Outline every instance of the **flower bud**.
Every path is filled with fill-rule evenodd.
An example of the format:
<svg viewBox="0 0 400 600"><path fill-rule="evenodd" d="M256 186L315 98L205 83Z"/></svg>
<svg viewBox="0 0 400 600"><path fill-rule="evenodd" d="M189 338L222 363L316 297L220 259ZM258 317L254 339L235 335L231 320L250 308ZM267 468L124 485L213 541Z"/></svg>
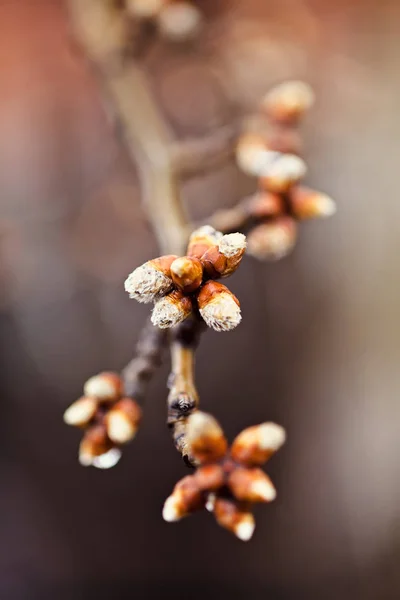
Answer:
<svg viewBox="0 0 400 600"><path fill-rule="evenodd" d="M249 512L242 510L235 501L217 497L215 500L213 507L213 511L218 524L235 534L240 539L243 541L247 541L251 539L255 528L255 523L253 515Z"/></svg>
<svg viewBox="0 0 400 600"><path fill-rule="evenodd" d="M272 221L261 224L256 227L249 233L247 238L248 246L248 253L254 257L263 260L269 260L273 261L278 260L288 255L293 248L295 244L297 236L297 226L295 221L290 217L280 217Z"/></svg>
<svg viewBox="0 0 400 600"><path fill-rule="evenodd" d="M101 402L114 401L118 399L121 395L123 390L123 383L121 378L118 374L110 372L104 372L92 377L84 384L84 395L88 397L94 398Z"/></svg>
<svg viewBox="0 0 400 600"><path fill-rule="evenodd" d="M205 270L210 278L226 277L232 274L238 267L246 250L246 237L240 233L231 233L223 236L219 241L218 246L214 246L205 252L201 260Z"/></svg>
<svg viewBox="0 0 400 600"><path fill-rule="evenodd" d="M203 22L203 18L199 9L188 2L177 1L165 6L158 16L158 24L160 32L164 37L173 42L181 42L190 40L194 38L200 33Z"/></svg>
<svg viewBox="0 0 400 600"><path fill-rule="evenodd" d="M94 457L92 462L92 466L102 470L109 469L115 466L119 461L122 455L121 451L117 448L113 447L105 453L99 456Z"/></svg>
<svg viewBox="0 0 400 600"><path fill-rule="evenodd" d="M210 464L198 468L194 476L196 480L198 486L200 490L205 491L215 491L219 489L223 486L225 482L224 471L220 465L216 464Z"/></svg>
<svg viewBox="0 0 400 600"><path fill-rule="evenodd" d="M156 302L152 313L151 320L152 324L162 329L173 327L187 318L192 313L192 304L190 298L186 296L179 290L174 290L173 292Z"/></svg>
<svg viewBox="0 0 400 600"><path fill-rule="evenodd" d="M290 126L280 124L269 127L268 131L266 135L269 148L273 151L285 154L291 154L300 155L302 151L302 139L298 130Z"/></svg>
<svg viewBox="0 0 400 600"><path fill-rule="evenodd" d="M156 17L160 13L161 9L165 6L167 0L127 0L126 5L128 13L132 16L136 18L143 19L148 19Z"/></svg>
<svg viewBox="0 0 400 600"><path fill-rule="evenodd" d="M135 401L129 398L123 398L108 412L105 418L105 422L107 429L108 437L114 442L118 444L124 444L132 440L135 436L139 426L141 418L141 410Z"/></svg>
<svg viewBox="0 0 400 600"><path fill-rule="evenodd" d="M273 501L276 497L276 491L274 486L268 476L259 468L250 469L238 467L229 475L228 484L234 496L240 501L255 502L268 502Z"/></svg>
<svg viewBox="0 0 400 600"><path fill-rule="evenodd" d="M79 462L84 466L88 466L92 465L95 458L108 452L113 446L112 442L108 439L106 428L102 423L91 427L86 431L81 442L79 450Z"/></svg>
<svg viewBox="0 0 400 600"><path fill-rule="evenodd" d="M260 465L267 461L284 443L286 439L286 434L284 429L277 424L268 422L260 425L247 428L238 435L232 444L231 453L232 458L243 465L248 466Z"/></svg>
<svg viewBox="0 0 400 600"><path fill-rule="evenodd" d="M219 240L223 237L221 232L217 231L212 227L207 225L201 227L193 232L190 237L187 253L188 256L197 258L201 259L205 252L210 248L218 244Z"/></svg>
<svg viewBox="0 0 400 600"><path fill-rule="evenodd" d="M131 273L126 280L124 286L130 297L142 303L148 303L153 301L159 296L166 294L172 289L173 285L170 268L177 256L173 255L169 255L151 260L140 266Z"/></svg>
<svg viewBox="0 0 400 600"><path fill-rule="evenodd" d="M236 149L236 160L239 167L244 173L253 176L260 176L269 166L275 160L278 153L271 150L264 137L253 133L248 133L240 136Z"/></svg>
<svg viewBox="0 0 400 600"><path fill-rule="evenodd" d="M262 102L261 107L268 115L272 119L276 121L288 123L294 123L314 104L315 98L313 90L307 83L300 81L288 81L276 86L267 93Z"/></svg>
<svg viewBox="0 0 400 600"><path fill-rule="evenodd" d="M203 269L202 264L199 259L187 256L178 258L171 264L171 274L174 284L182 290L185 295L192 292L199 288L201 284L203 276Z"/></svg>
<svg viewBox="0 0 400 600"><path fill-rule="evenodd" d="M72 404L64 413L64 422L69 425L80 427L86 426L94 417L98 406L98 401L94 398L84 396Z"/></svg>
<svg viewBox="0 0 400 600"><path fill-rule="evenodd" d="M292 154L278 154L276 158L262 173L260 180L260 184L262 188L268 191L278 193L285 193L295 184L303 178L307 170L305 162L299 157Z"/></svg>
<svg viewBox="0 0 400 600"><path fill-rule="evenodd" d="M219 424L213 416L203 412L197 411L189 416L187 426L187 443L191 453L200 464L204 464L217 461L223 457L227 451L227 441Z"/></svg>
<svg viewBox="0 0 400 600"><path fill-rule="evenodd" d="M198 303L200 314L208 326L219 332L224 331L229 331L235 328L241 322L241 314L239 301L230 291L226 286L214 281L209 281L202 287L198 297Z"/></svg>
<svg viewBox="0 0 400 600"><path fill-rule="evenodd" d="M290 198L293 214L299 219L324 218L334 215L337 209L334 200L327 195L302 186L296 186L291 192Z"/></svg>
<svg viewBox="0 0 400 600"><path fill-rule="evenodd" d="M165 521L170 522L178 521L179 520L195 510L202 508L204 501L200 490L194 477L190 475L182 479L175 487L171 496L165 502L163 510L163 517Z"/></svg>
<svg viewBox="0 0 400 600"><path fill-rule="evenodd" d="M246 207L246 211L255 219L263 219L279 215L284 211L284 205L282 197L280 195L265 191L260 191L250 197L245 199L244 203Z"/></svg>

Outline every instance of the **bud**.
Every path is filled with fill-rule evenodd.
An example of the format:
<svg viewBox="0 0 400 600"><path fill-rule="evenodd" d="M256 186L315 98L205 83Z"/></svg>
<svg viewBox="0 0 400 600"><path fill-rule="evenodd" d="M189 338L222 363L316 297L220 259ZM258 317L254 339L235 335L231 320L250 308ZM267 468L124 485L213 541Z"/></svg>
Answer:
<svg viewBox="0 0 400 600"><path fill-rule="evenodd" d="M239 167L244 173L253 176L260 176L270 165L276 158L278 153L271 150L266 141L265 138L257 134L249 133L240 136L236 149L236 160Z"/></svg>
<svg viewBox="0 0 400 600"><path fill-rule="evenodd" d="M286 439L286 434L284 428L274 423L268 422L260 425L247 428L238 435L232 444L231 453L233 459L242 464L248 466L260 465L267 461L284 443Z"/></svg>
<svg viewBox="0 0 400 600"><path fill-rule="evenodd" d="M268 191L278 193L285 193L295 184L303 178L307 170L307 167L304 161L298 156L291 154L277 154L276 160L273 161L262 173L260 180L260 184L262 188Z"/></svg>
<svg viewBox="0 0 400 600"><path fill-rule="evenodd" d="M121 378L118 374L110 372L104 372L92 377L84 384L84 395L88 397L94 398L101 402L113 401L119 399L123 391L123 383Z"/></svg>
<svg viewBox="0 0 400 600"><path fill-rule="evenodd" d="M203 507L204 501L201 493L193 476L189 475L182 479L175 487L171 496L165 502L163 510L163 517L165 521L170 522L177 521L186 516L190 513Z"/></svg>
<svg viewBox="0 0 400 600"><path fill-rule="evenodd" d="M210 464L198 468L194 476L196 480L198 486L200 490L205 491L215 491L219 489L224 485L225 481L224 470L220 465L216 464Z"/></svg>
<svg viewBox="0 0 400 600"><path fill-rule="evenodd" d="M270 149L273 151L285 154L291 154L300 155L302 151L302 139L298 131L292 127L280 124L269 127L266 135Z"/></svg>
<svg viewBox="0 0 400 600"><path fill-rule="evenodd" d="M293 214L299 219L324 218L334 215L337 209L334 200L327 195L302 186L296 186L291 192L290 198Z"/></svg>
<svg viewBox="0 0 400 600"><path fill-rule="evenodd" d="M127 12L132 16L136 18L147 19L153 18L157 16L165 5L167 0L127 0L126 4Z"/></svg>
<svg viewBox="0 0 400 600"><path fill-rule="evenodd" d="M203 268L199 259L187 256L178 258L171 264L171 273L174 284L182 290L186 294L191 293L200 287L203 276Z"/></svg>
<svg viewBox="0 0 400 600"><path fill-rule="evenodd" d="M223 498L217 497L214 502L213 511L218 524L235 534L240 539L243 541L247 541L251 539L255 528L255 523L253 515L249 512L240 509L236 502Z"/></svg>
<svg viewBox="0 0 400 600"><path fill-rule="evenodd" d="M158 24L160 32L164 37L173 42L181 42L190 40L194 38L200 33L203 23L203 18L199 9L188 2L182 2L178 1L165 6L158 16Z"/></svg>
<svg viewBox="0 0 400 600"><path fill-rule="evenodd" d="M208 281L202 288L198 296L198 304L201 316L208 326L219 332L224 331L229 331L235 328L241 322L241 314L239 301L224 285L213 281Z"/></svg>
<svg viewBox="0 0 400 600"><path fill-rule="evenodd" d="M122 455L121 451L117 448L112 448L107 452L99 456L94 457L92 462L92 466L102 470L109 469L115 466L119 461Z"/></svg>
<svg viewBox="0 0 400 600"><path fill-rule="evenodd" d="M219 241L218 246L214 246L205 252L201 260L205 270L210 278L226 277L232 274L238 268L246 249L246 237L240 233L231 233L223 236Z"/></svg>
<svg viewBox="0 0 400 600"><path fill-rule="evenodd" d="M201 227L193 232L190 237L187 253L187 255L193 257L201 259L205 252L210 248L218 244L219 240L223 237L221 232L217 231L212 227L207 225Z"/></svg>
<svg viewBox="0 0 400 600"><path fill-rule="evenodd" d="M244 203L246 207L246 211L253 217L259 220L280 215L284 210L284 203L282 198L280 195L265 191L261 191L244 200Z"/></svg>
<svg viewBox="0 0 400 600"><path fill-rule="evenodd" d="M259 468L250 469L238 467L229 475L228 484L234 496L240 501L253 502L272 502L276 497L276 491L274 486L268 476Z"/></svg>
<svg viewBox="0 0 400 600"><path fill-rule="evenodd" d="M64 422L69 425L80 427L86 426L93 418L97 410L98 404L97 399L84 396L72 404L64 413Z"/></svg>
<svg viewBox="0 0 400 600"><path fill-rule="evenodd" d="M276 121L288 123L294 123L314 104L315 98L313 90L307 83L300 81L289 81L278 85L268 92L264 98L261 105L262 109L265 110L270 118Z"/></svg>
<svg viewBox="0 0 400 600"><path fill-rule="evenodd" d="M105 421L109 438L114 442L118 444L124 444L132 440L135 436L139 426L141 418L141 410L135 401L129 398L123 398L108 412L105 418Z"/></svg>
<svg viewBox="0 0 400 600"><path fill-rule="evenodd" d="M278 260L288 255L293 248L295 244L297 236L297 226L295 221L290 217L280 217L272 221L256 226L248 235L248 253L254 257L263 260L269 260L273 261Z"/></svg>
<svg viewBox="0 0 400 600"><path fill-rule="evenodd" d="M187 428L187 442L190 452L199 463L203 464L215 462L221 459L227 453L227 441L219 424L213 416L203 412L197 411L188 417Z"/></svg>
<svg viewBox="0 0 400 600"><path fill-rule="evenodd" d="M95 458L108 452L114 446L108 438L106 428L102 423L91 427L86 431L81 442L79 450L79 461L83 467L92 465Z"/></svg>
<svg viewBox="0 0 400 600"><path fill-rule="evenodd" d="M172 289L173 285L170 268L172 263L178 257L175 255L169 255L151 260L140 266L131 273L126 280L124 285L125 291L129 293L130 298L135 299L139 302L146 303L152 302L154 299L167 293Z"/></svg>
<svg viewBox="0 0 400 600"><path fill-rule="evenodd" d="M178 324L187 318L192 313L192 304L190 298L186 296L179 290L175 290L169 294L156 302L151 317L151 321L155 327L156 326L162 329L170 328Z"/></svg>

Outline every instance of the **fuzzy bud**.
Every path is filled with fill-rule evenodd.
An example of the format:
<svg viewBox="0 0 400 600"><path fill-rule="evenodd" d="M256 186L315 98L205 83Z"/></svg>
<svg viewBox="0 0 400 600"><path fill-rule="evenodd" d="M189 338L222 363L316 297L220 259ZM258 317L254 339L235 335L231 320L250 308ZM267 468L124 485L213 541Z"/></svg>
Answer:
<svg viewBox="0 0 400 600"><path fill-rule="evenodd" d="M293 214L299 219L326 218L335 214L337 209L334 200L327 195L302 186L296 186L292 191L290 197Z"/></svg>
<svg viewBox="0 0 400 600"><path fill-rule="evenodd" d="M141 410L135 401L129 398L123 398L108 412L105 418L105 422L107 429L108 436L115 444L124 444L132 440L135 436L139 426L141 418Z"/></svg>
<svg viewBox="0 0 400 600"><path fill-rule="evenodd" d="M299 157L293 154L278 154L275 160L264 170L260 179L260 184L262 188L268 191L278 193L286 193L291 187L302 179L306 173L307 167L304 161Z"/></svg>
<svg viewBox="0 0 400 600"><path fill-rule="evenodd" d="M171 264L171 274L174 284L182 290L186 294L191 293L200 287L203 276L203 269L202 264L199 259L187 256L178 258Z"/></svg>
<svg viewBox="0 0 400 600"><path fill-rule="evenodd" d="M240 305L238 300L230 290L223 285L214 281L208 281L202 288L198 296L198 304L201 316L208 326L219 332L232 330L241 322L241 316Z"/></svg>
<svg viewBox="0 0 400 600"><path fill-rule="evenodd" d="M166 501L163 508L163 517L165 521L170 522L178 521L179 520L195 510L202 508L204 503L201 492L194 477L190 475L183 479L176 485L172 494Z"/></svg>
<svg viewBox="0 0 400 600"><path fill-rule="evenodd" d="M164 37L173 42L181 42L190 40L194 38L200 33L203 23L203 18L199 9L188 2L178 1L165 6L158 16L158 24L160 32Z"/></svg>
<svg viewBox="0 0 400 600"><path fill-rule="evenodd" d="M219 460L227 453L227 441L219 424L213 416L203 412L197 411L188 417L187 430L187 443L194 458L201 464L211 463Z"/></svg>
<svg viewBox="0 0 400 600"><path fill-rule="evenodd" d="M256 219L263 219L280 215L284 210L284 204L281 196L270 192L261 191L246 199L243 203L249 215Z"/></svg>
<svg viewBox="0 0 400 600"><path fill-rule="evenodd" d="M240 233L233 233L222 236L217 246L210 248L203 256L201 261L209 277L213 278L226 277L232 274L238 268L246 249L246 237Z"/></svg>
<svg viewBox="0 0 400 600"><path fill-rule="evenodd" d="M159 14L162 9L166 4L166 0L127 0L126 5L128 14L135 18L142 19L150 19L155 17Z"/></svg>
<svg viewBox="0 0 400 600"><path fill-rule="evenodd" d="M198 486L200 490L205 491L215 491L219 489L224 485L225 481L224 470L220 465L216 464L210 464L198 468L194 476L196 480Z"/></svg>
<svg viewBox="0 0 400 600"><path fill-rule="evenodd" d="M165 295L172 289L173 285L170 268L177 256L173 255L169 255L154 259L145 263L133 271L126 280L124 285L125 291L129 293L130 298L136 299L138 302L147 303L154 301L159 296Z"/></svg>
<svg viewBox="0 0 400 600"><path fill-rule="evenodd" d="M109 469L115 466L119 461L122 455L121 451L117 448L113 447L105 453L99 456L94 457L92 462L92 466L104 470Z"/></svg>
<svg viewBox="0 0 400 600"><path fill-rule="evenodd" d="M218 244L220 239L221 239L223 234L208 225L201 227L193 232L190 237L187 253L188 256L200 259L208 249Z"/></svg>
<svg viewBox="0 0 400 600"><path fill-rule="evenodd" d="M94 398L84 396L72 404L65 412L63 417L66 424L79 427L84 427L94 418L98 405L98 401Z"/></svg>
<svg viewBox="0 0 400 600"><path fill-rule="evenodd" d="M192 304L190 298L186 296L179 290L175 290L168 295L156 302L152 313L151 320L154 326L157 326L162 329L170 328L178 324L187 318L192 313Z"/></svg>
<svg viewBox="0 0 400 600"><path fill-rule="evenodd" d="M263 260L269 260L273 261L278 260L288 255L293 248L295 244L297 236L297 226L295 221L290 217L279 217L273 221L261 224L254 228L248 235L248 253L254 257Z"/></svg>
<svg viewBox="0 0 400 600"><path fill-rule="evenodd" d="M101 402L115 401L120 397L123 391L123 383L121 378L118 374L110 372L104 372L92 377L84 384L84 395L88 397L94 398Z"/></svg>
<svg viewBox="0 0 400 600"><path fill-rule="evenodd" d="M262 102L261 107L268 115L272 119L279 122L292 123L296 122L314 103L315 97L313 90L307 83L300 81L288 81L276 86L266 94Z"/></svg>
<svg viewBox="0 0 400 600"><path fill-rule="evenodd" d="M113 446L112 442L108 439L106 428L102 423L91 427L87 430L81 442L79 450L79 461L83 467L92 465L95 458L108 452Z"/></svg>
<svg viewBox="0 0 400 600"><path fill-rule="evenodd" d="M239 167L244 173L253 176L260 176L271 164L276 158L278 153L271 150L263 136L251 133L243 134L239 139L236 149L236 160Z"/></svg>
<svg viewBox="0 0 400 600"><path fill-rule="evenodd" d="M246 511L240 509L236 502L223 498L217 497L213 504L213 511L218 524L235 534L240 539L243 541L247 541L251 539L255 528L255 523L253 515Z"/></svg>
<svg viewBox="0 0 400 600"><path fill-rule="evenodd" d="M269 478L262 470L257 468L249 469L240 467L233 470L228 479L228 484L234 496L240 501L253 502L272 502L276 497L276 491L274 486Z"/></svg>
<svg viewBox="0 0 400 600"><path fill-rule="evenodd" d="M248 466L260 465L267 461L284 443L286 439L286 434L284 429L277 424L268 422L260 425L247 428L238 435L232 444L231 453L233 459L242 464Z"/></svg>

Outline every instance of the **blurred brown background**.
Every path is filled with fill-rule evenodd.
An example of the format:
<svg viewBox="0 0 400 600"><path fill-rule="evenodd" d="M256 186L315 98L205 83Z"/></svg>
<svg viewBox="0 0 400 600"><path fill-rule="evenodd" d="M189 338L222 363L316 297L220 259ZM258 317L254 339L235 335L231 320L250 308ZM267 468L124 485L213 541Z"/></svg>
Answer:
<svg viewBox="0 0 400 600"><path fill-rule="evenodd" d="M170 526L161 517L162 502L185 470L164 426L167 364L152 384L140 434L113 472L100 472L79 467L76 457L79 434L62 425L62 412L80 394L83 380L102 369L120 369L129 359L148 308L129 301L121 285L127 273L158 250L141 208L137 177L114 135L94 80L79 53L71 47L65 6L58 0L0 0L0 363L1 367L0 596L2 600L137 598L235 598L387 600L400 598L399 364L400 360L399 203L398 199L400 10L398 1L248 0L200 2L210 22L198 49L181 52L159 43L145 59L157 94L172 125L183 136L210 130L230 117L216 71L242 106L251 108L270 84L288 77L304 77L316 88L318 103L304 125L310 184L331 194L338 201L339 213L332 221L305 224L295 254L280 263L265 266L249 259L231 282L243 305L244 324L230 335L206 334L198 353L198 379L203 408L214 411L231 437L247 425L270 418L288 428L288 444L267 467L278 487L278 501L257 513L257 530L249 545L236 541L204 514ZM230 165L185 187L185 199L193 216L204 217L218 206L230 206L255 186Z"/></svg>

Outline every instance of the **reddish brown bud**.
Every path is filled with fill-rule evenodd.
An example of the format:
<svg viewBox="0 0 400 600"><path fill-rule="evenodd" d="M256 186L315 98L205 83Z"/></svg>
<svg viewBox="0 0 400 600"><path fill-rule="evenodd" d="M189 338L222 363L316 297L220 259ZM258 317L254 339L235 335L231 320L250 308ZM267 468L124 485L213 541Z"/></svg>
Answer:
<svg viewBox="0 0 400 600"><path fill-rule="evenodd" d="M217 246L214 246L205 252L201 259L202 264L209 277L213 278L226 277L232 274L238 268L246 249L246 237L240 233L231 233L233 234L224 235L220 240Z"/></svg>
<svg viewBox="0 0 400 600"><path fill-rule="evenodd" d="M198 487L203 491L216 491L224 485L225 478L223 469L220 465L216 464L210 464L198 468L194 476L196 480Z"/></svg>
<svg viewBox="0 0 400 600"><path fill-rule="evenodd" d="M173 286L170 269L173 262L177 257L176 255L167 255L148 261L133 271L128 277L125 282L125 289L131 298L143 303L148 303L169 292Z"/></svg>
<svg viewBox="0 0 400 600"><path fill-rule="evenodd" d="M86 426L94 417L98 406L98 399L83 396L69 407L64 414L64 422L69 425L80 427Z"/></svg>
<svg viewBox="0 0 400 600"><path fill-rule="evenodd" d="M285 193L303 178L307 170L305 162L299 157L292 154L278 154L277 158L270 165L262 174L260 181L260 186L267 191L278 193Z"/></svg>
<svg viewBox="0 0 400 600"><path fill-rule="evenodd" d="M224 285L214 281L209 281L202 287L198 297L198 304L200 313L207 325L217 331L228 331L233 329L241 322L241 314L239 301Z"/></svg>
<svg viewBox="0 0 400 600"><path fill-rule="evenodd" d="M276 491L274 486L269 478L261 469L255 468L251 469L238 467L231 472L228 480L228 484L235 498L242 501L255 502L269 502L275 499L276 495Z"/></svg>
<svg viewBox="0 0 400 600"><path fill-rule="evenodd" d="M170 294L156 302L152 313L151 320L154 325L162 329L173 327L187 318L192 311L192 303L190 298L184 295L182 291L178 290L174 290Z"/></svg>
<svg viewBox="0 0 400 600"><path fill-rule="evenodd" d="M246 466L251 466L260 465L267 461L283 444L286 438L285 430L280 426L273 423L264 423L260 425L247 428L238 435L232 444L231 455L234 460Z"/></svg>
<svg viewBox="0 0 400 600"><path fill-rule="evenodd" d="M92 465L95 458L107 453L113 446L112 442L108 439L106 428L104 424L91 426L85 433L80 445L79 452L79 461L84 466L88 466Z"/></svg>
<svg viewBox="0 0 400 600"><path fill-rule="evenodd" d="M115 401L122 395L123 389L123 383L121 378L118 374L111 372L104 372L90 378L84 385L84 395L88 397L95 398L101 402Z"/></svg>
<svg viewBox="0 0 400 600"><path fill-rule="evenodd" d="M295 244L297 236L297 226L295 221L290 217L282 216L270 222L261 224L254 228L248 235L248 253L254 257L263 260L278 260L288 255L293 248Z"/></svg>
<svg viewBox="0 0 400 600"><path fill-rule="evenodd" d="M255 527L255 523L253 515L251 513L241 509L236 502L226 499L217 497L213 505L213 511L218 524L235 534L240 539L243 541L247 541L252 537Z"/></svg>
<svg viewBox="0 0 400 600"><path fill-rule="evenodd" d="M336 213L336 205L333 199L327 195L313 190L303 186L295 186L291 192L290 197L293 214L299 219L307 219L329 217Z"/></svg>
<svg viewBox="0 0 400 600"><path fill-rule="evenodd" d="M129 398L123 398L109 411L105 417L105 422L109 438L114 442L118 444L123 444L128 442L134 438L139 426L141 418L141 409L135 401Z"/></svg>
<svg viewBox="0 0 400 600"><path fill-rule="evenodd" d="M244 200L243 203L248 214L257 219L263 219L280 215L284 209L284 205L282 197L280 195L265 191L261 191Z"/></svg>
<svg viewBox="0 0 400 600"><path fill-rule="evenodd" d="M204 500L201 492L194 477L190 475L183 479L176 485L172 494L165 502L163 510L163 517L165 521L170 522L179 520L190 513L203 507L204 505Z"/></svg>
<svg viewBox="0 0 400 600"><path fill-rule="evenodd" d="M312 88L307 84L301 81L288 81L276 86L267 93L262 102L261 106L267 113L270 118L276 121L288 123L294 123L313 105L315 97Z"/></svg>
<svg viewBox="0 0 400 600"><path fill-rule="evenodd" d="M188 419L187 430L187 442L191 455L201 464L205 464L215 462L221 459L227 453L227 441L219 424L211 415L196 410Z"/></svg>
<svg viewBox="0 0 400 600"><path fill-rule="evenodd" d="M174 284L182 290L184 294L191 293L200 287L203 276L203 269L202 264L199 259L192 257L186 256L175 259L171 266L171 273Z"/></svg>
<svg viewBox="0 0 400 600"><path fill-rule="evenodd" d="M188 247L187 251L187 255L193 257L200 259L208 249L218 244L219 240L222 238L222 234L214 229L213 227L206 225L193 232L190 238Z"/></svg>

